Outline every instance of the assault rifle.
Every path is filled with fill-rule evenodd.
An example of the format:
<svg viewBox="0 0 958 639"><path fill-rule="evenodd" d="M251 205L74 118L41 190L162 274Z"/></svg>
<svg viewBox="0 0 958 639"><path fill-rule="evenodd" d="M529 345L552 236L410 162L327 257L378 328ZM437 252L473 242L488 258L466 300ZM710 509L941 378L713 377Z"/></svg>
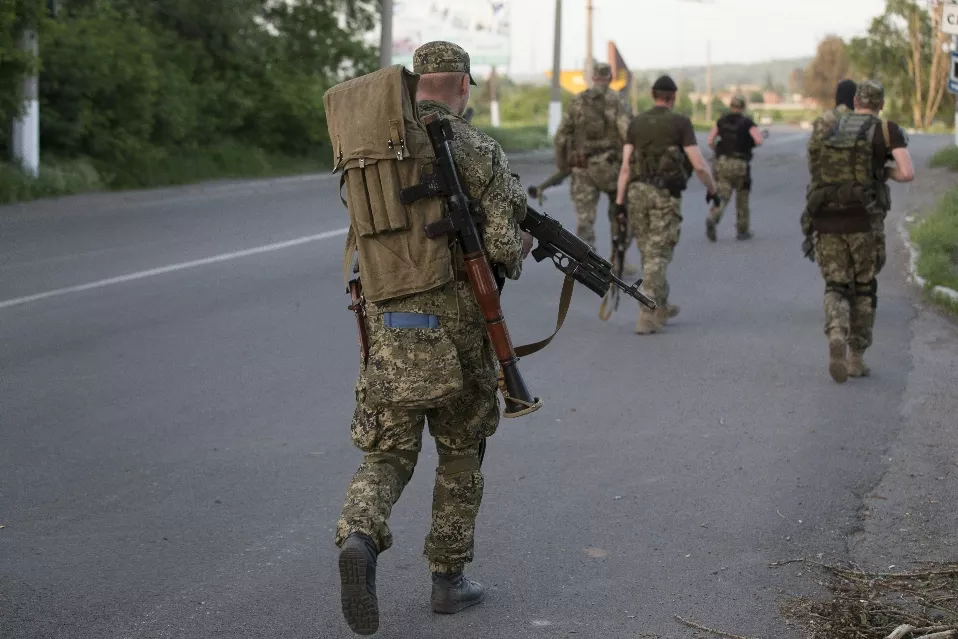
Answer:
<svg viewBox="0 0 958 639"><path fill-rule="evenodd" d="M548 258L552 260L555 266L569 277L581 283L598 295L603 297L612 289L623 292L649 308L656 309L656 302L639 291L641 279L631 286L622 280L613 270L613 265L595 252L589 244L563 227L560 223L548 215L528 206L526 216L520 224L521 228L538 240L538 245L530 253L538 263Z"/></svg>
<svg viewBox="0 0 958 639"><path fill-rule="evenodd" d="M612 272L612 264L597 254L588 243L564 228L558 221L528 205L520 227L539 241L531 253L537 263L549 258L559 270L566 274L556 331L549 338L538 343L517 348L513 347L500 302L500 289L485 251L469 200L459 180L449 143L454 137L450 122L437 114L430 114L422 119L436 156L436 170L423 179L421 184L402 191L399 198L407 205L422 197L442 196L446 198L449 215L425 228L426 235L431 238L453 236L462 250L466 274L484 318L487 331L501 369L500 388L505 404L504 417L517 417L533 412L542 406L541 400L530 393L517 367L518 358L538 351L551 341L561 326L571 296L572 284L577 281L603 297L613 285L651 309L656 307L655 302L637 290L641 280L630 286Z"/></svg>
<svg viewBox="0 0 958 639"><path fill-rule="evenodd" d="M536 199L541 206L544 201L544 191L549 188L560 184L571 174L571 170L558 170L543 182L537 186L532 186L528 187L528 195Z"/></svg>

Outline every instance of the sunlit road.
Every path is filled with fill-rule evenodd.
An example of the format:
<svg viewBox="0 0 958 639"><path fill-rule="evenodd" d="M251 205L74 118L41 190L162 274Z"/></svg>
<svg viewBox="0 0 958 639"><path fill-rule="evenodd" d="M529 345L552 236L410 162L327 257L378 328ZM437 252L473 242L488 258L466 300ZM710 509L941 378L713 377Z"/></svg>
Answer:
<svg viewBox="0 0 958 639"><path fill-rule="evenodd" d="M94 195L0 209L0 526L0 636L7 638L351 637L340 615L332 533L347 483L361 457L347 437L359 356L340 272L346 215L331 177L236 183L146 193ZM491 586L487 603L457 616L440 618L429 612L429 580L421 550L427 527L435 453L431 443L392 520L397 546L381 557L379 575L383 638L440 639L691 637L674 615L748 636L797 637L777 613L782 597L807 591L813 581L768 563L810 553L845 554L847 537L858 528L862 495L882 474L881 453L900 428L900 405L911 363L908 347L912 294L883 277L871 378L836 386L826 374L820 275L801 255L798 220L806 181L803 132L775 130L754 163L754 240L736 242L731 208L713 245L704 238L705 193L695 180L684 201L685 224L670 274L674 300L683 310L664 334L640 337L632 332L638 308L627 303L606 323L597 318L599 298L578 287L567 323L550 348L521 362L528 385L546 404L532 416L503 422L489 449L473 576ZM516 343L541 339L553 329L561 276L551 265L530 260L521 281L507 285L503 303ZM567 184L550 191L546 211L575 228ZM514 162L526 185L542 180L552 169L543 159ZM914 136L917 167L942 140ZM608 223L600 218L598 233L607 252Z"/></svg>

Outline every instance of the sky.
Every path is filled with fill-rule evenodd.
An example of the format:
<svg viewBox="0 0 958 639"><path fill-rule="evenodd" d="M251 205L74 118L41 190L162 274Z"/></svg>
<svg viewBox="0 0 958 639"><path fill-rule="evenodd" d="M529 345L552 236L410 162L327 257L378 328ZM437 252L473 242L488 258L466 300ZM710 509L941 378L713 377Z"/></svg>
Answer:
<svg viewBox="0 0 958 639"><path fill-rule="evenodd" d="M755 62L773 59L813 56L817 45L824 36L831 34L847 37L863 34L872 18L883 12L885 0L801 0L789 2L780 0L713 0L708 4L685 0L594 0L593 52L597 60L606 60L607 41L614 40L629 67L662 69L705 64L710 39L713 63L732 62ZM555 0L511 0L512 32L510 74L544 73L552 64ZM564 69L581 68L585 57L585 30L586 0L563 0L562 39L562 65Z"/></svg>

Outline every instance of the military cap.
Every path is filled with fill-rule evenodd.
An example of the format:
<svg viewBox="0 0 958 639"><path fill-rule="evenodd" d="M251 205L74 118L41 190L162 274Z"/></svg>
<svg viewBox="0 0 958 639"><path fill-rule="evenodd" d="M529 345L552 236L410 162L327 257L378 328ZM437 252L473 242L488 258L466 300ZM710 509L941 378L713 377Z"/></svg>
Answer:
<svg viewBox="0 0 958 639"><path fill-rule="evenodd" d="M611 79L612 75L611 65L604 63L598 62L593 65L593 76L599 78L606 78Z"/></svg>
<svg viewBox="0 0 958 639"><path fill-rule="evenodd" d="M884 89L881 83L874 80L866 80L858 85L856 95L857 100L862 106L870 108L875 108L881 105L884 99Z"/></svg>
<svg viewBox="0 0 958 639"><path fill-rule="evenodd" d="M445 41L433 41L421 45L413 54L413 71L417 74L423 74L453 72L468 73L471 85L478 86L471 74L469 54L461 47L453 43Z"/></svg>
<svg viewBox="0 0 958 639"><path fill-rule="evenodd" d="M667 75L663 75L656 80L652 87L653 91L670 91L674 92L679 90L673 79Z"/></svg>
<svg viewBox="0 0 958 639"><path fill-rule="evenodd" d="M744 109L746 105L746 98L742 95L735 95L730 102L730 106L733 108L739 108Z"/></svg>

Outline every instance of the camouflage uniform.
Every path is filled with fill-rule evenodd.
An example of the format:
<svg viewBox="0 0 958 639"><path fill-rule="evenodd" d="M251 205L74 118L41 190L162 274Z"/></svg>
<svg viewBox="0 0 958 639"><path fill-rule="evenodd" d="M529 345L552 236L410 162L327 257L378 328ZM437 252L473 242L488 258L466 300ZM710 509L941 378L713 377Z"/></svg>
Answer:
<svg viewBox="0 0 958 639"><path fill-rule="evenodd" d="M814 256L826 284L824 299L825 322L824 329L830 344L830 371L835 380L841 382L851 373L845 358L846 343L860 367L858 374L867 374L860 357L872 343L877 299L877 274L880 269L879 257L884 251L884 218L890 203L887 185L879 180L876 186L880 193L878 200L864 203L869 216L856 224L862 228L828 228L821 219L811 215L807 205L802 217L802 230L813 238ZM824 163L821 154L826 135L844 118L857 116L845 106L840 106L816 120L808 148L808 158L812 181L808 189L810 203L817 188L816 175L839 175L849 170L844 167L831 167ZM883 87L875 81L866 81L859 85L857 96L862 106L877 109L884 97ZM874 135L882 135L880 126L875 129ZM830 204L832 196L826 194L825 203Z"/></svg>
<svg viewBox="0 0 958 639"><path fill-rule="evenodd" d="M643 290L663 309L668 309L670 289L666 277L666 270L680 237L681 217L681 199L660 188L638 181L632 181L627 190L627 208L632 229L635 235L640 253L643 278Z"/></svg>
<svg viewBox="0 0 958 639"><path fill-rule="evenodd" d="M739 239L747 239L750 235L750 222L749 199L751 184L750 168L751 146L743 147L741 127L750 127L751 123L741 112L746 106L745 96L735 96L730 103L734 111L720 118L716 124L721 138L716 148L717 157L714 168L717 192L721 204L711 209L707 226L709 238L714 240L714 229L720 221L734 191L736 198L736 228Z"/></svg>
<svg viewBox="0 0 958 639"><path fill-rule="evenodd" d="M496 431L500 416L497 395L497 365L475 297L465 278L461 256L454 257L460 276L440 289L367 306L370 355L356 385L356 407L351 426L352 442L366 454L348 489L335 539L340 547L353 532L368 535L381 553L394 543L386 520L412 475L422 446L422 434L427 421L440 457L435 479L431 527L423 548L432 573L457 574L473 557L475 523L483 492L483 477L479 467L480 443ZM455 138L450 144L463 187L471 198L478 200L486 218L481 226L488 259L510 278L517 279L522 271L522 245L518 222L525 216L526 197L517 180L510 174L508 162L499 144L450 111L444 103L425 101L419 103L420 116L438 112L450 121ZM447 42L423 45L415 60L416 73L457 70L468 72L468 56L463 69L454 66L465 53ZM432 401L424 400L414 407L391 405L378 399L417 389L457 387L461 380L461 390ZM408 317L427 318L434 323L427 328L394 328L386 325ZM439 340L439 332L445 332L448 340Z"/></svg>
<svg viewBox="0 0 958 639"><path fill-rule="evenodd" d="M621 153L630 118L619 95L607 87L595 87L585 91L574 98L561 123L556 135L555 144L557 156L568 153L571 157L570 166L572 173L570 193L577 212L577 235L595 247L595 222L597 205L602 192L609 197L609 212L610 220L614 218L618 175L621 164ZM595 74L600 77L611 77L611 66L599 62L595 67Z"/></svg>
<svg viewBox="0 0 958 639"><path fill-rule="evenodd" d="M750 226L749 201L750 190L749 165L748 161L740 158L728 156L721 156L716 159L715 164L716 191L721 203L718 208L713 209L710 214L710 218L715 225L719 224L734 190L736 197L736 230L740 236L748 233Z"/></svg>

